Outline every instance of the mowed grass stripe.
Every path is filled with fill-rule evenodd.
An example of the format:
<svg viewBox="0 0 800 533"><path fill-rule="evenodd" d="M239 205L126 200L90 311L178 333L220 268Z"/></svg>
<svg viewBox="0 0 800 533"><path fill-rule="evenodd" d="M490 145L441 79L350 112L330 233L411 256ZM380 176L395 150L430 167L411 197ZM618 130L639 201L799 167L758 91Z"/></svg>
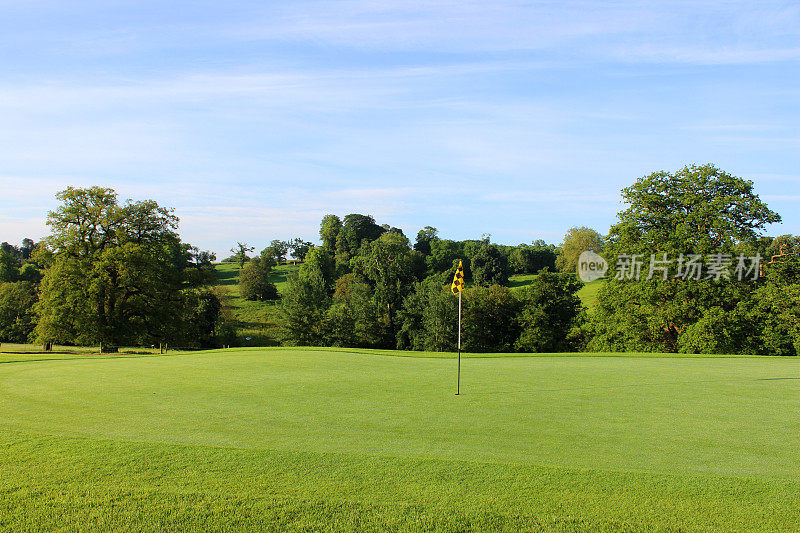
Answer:
<svg viewBox="0 0 800 533"><path fill-rule="evenodd" d="M776 358L699 359L574 357L469 359L463 367L463 396L454 396L455 361L445 359L397 358L331 352L275 349L261 352L235 351L162 357L61 360L0 365L0 426L37 433L148 442L427 459L455 460L625 471L767 477L800 476L800 418L800 377L797 360Z"/></svg>
<svg viewBox="0 0 800 533"><path fill-rule="evenodd" d="M590 471L520 465L504 465L457 461L377 457L348 454L254 450L123 442L35 435L18 432L0 433L0 529L11 531L64 529L145 531L186 530L199 531L273 529L342 531L705 531L793 531L800 525L797 497L800 485L796 480Z"/></svg>

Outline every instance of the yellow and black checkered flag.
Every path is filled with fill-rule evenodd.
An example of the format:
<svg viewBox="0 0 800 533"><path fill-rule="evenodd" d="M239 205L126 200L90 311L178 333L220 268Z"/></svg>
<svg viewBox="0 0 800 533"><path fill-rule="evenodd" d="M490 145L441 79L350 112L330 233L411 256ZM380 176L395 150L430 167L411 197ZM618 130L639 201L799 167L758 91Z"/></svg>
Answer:
<svg viewBox="0 0 800 533"><path fill-rule="evenodd" d="M463 265L462 261L460 261L454 277L453 281L451 285L451 290L454 295L458 295L465 287L465 283L463 269Z"/></svg>

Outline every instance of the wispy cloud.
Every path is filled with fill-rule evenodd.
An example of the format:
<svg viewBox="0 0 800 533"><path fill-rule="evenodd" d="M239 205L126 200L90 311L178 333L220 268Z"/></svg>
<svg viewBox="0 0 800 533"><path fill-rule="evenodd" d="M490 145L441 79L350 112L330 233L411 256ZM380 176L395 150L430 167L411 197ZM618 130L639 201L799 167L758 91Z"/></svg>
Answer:
<svg viewBox="0 0 800 533"><path fill-rule="evenodd" d="M0 188L16 201L0 206L0 239L17 239L40 232L55 192L67 185L108 185L118 190L122 198L152 198L177 210L186 240L222 252L242 238L257 244L297 235L313 240L323 214L369 213L412 234L422 225L437 225L445 236L467 239L490 231L499 242L560 235L571 225L586 224L604 231L614 219L619 189L649 172L707 160L756 182L759 192L784 208L785 227L800 227L800 215L792 215L798 184L800 5L775 1L589 2L364 1L267 3L248 0L198 6L182 0L167 4L153 0L69 4L40 0L33 9L0 0L0 44L4 76L0 83Z"/></svg>

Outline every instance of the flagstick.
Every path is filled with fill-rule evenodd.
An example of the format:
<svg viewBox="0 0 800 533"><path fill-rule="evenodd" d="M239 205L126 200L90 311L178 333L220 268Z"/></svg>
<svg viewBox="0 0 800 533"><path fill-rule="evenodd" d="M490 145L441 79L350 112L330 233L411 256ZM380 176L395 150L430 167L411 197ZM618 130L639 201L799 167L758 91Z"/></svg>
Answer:
<svg viewBox="0 0 800 533"><path fill-rule="evenodd" d="M458 318L458 363L457 386L457 391L456 395L460 395L460 373L461 337L461 291L459 291L458 296L459 303Z"/></svg>

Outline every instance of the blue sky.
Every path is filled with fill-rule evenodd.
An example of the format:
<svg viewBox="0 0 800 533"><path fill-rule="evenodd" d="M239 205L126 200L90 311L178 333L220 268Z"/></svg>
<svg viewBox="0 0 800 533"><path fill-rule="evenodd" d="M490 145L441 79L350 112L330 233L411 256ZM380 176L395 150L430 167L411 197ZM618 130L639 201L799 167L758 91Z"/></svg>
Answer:
<svg viewBox="0 0 800 533"><path fill-rule="evenodd" d="M412 240L422 225L436 226L443 237L465 239L491 233L494 242L513 244L540 239L557 243L570 226L587 225L605 233L620 209L619 190L650 172L709 162L756 183L757 193L785 218L770 234L800 232L800 2L567 2L371 1L309 2L0 1L0 241L46 236L45 213L56 206L54 192L69 186L109 185L123 198L152 199L177 210L184 240L223 255L238 240L263 248L272 239L298 236L317 242L318 223L324 214L370 213L379 221L403 228Z"/></svg>

